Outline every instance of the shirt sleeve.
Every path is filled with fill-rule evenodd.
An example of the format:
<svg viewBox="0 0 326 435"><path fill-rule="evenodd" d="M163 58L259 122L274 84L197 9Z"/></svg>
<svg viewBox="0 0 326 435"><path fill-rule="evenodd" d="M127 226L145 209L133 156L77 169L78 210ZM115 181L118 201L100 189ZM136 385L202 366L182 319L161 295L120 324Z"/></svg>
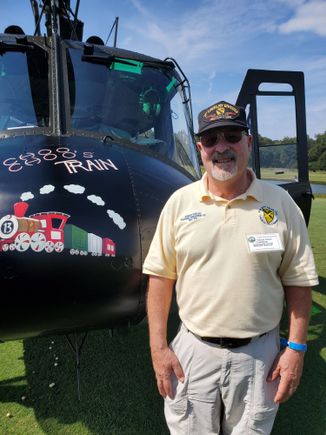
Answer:
<svg viewBox="0 0 326 435"><path fill-rule="evenodd" d="M294 285L297 286L308 287L318 285L318 276L310 243L308 232L302 212L290 196L288 197L289 203L287 209L287 215L288 235L282 262L279 269L279 273L283 285L288 286Z"/></svg>
<svg viewBox="0 0 326 435"><path fill-rule="evenodd" d="M145 259L143 267L143 273L146 274L159 276L176 280L176 261L175 250L174 227L174 221L173 202L170 198L163 209L160 216L153 239L150 246L149 251Z"/></svg>

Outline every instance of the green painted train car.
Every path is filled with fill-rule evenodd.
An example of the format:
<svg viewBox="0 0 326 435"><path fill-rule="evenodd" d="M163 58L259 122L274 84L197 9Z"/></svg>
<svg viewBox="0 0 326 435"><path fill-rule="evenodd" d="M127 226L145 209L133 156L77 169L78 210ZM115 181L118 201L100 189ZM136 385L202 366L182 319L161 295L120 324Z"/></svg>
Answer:
<svg viewBox="0 0 326 435"><path fill-rule="evenodd" d="M65 248L70 249L70 253L74 255L75 254L88 255L88 232L74 225L70 224L66 224L64 228L64 244Z"/></svg>

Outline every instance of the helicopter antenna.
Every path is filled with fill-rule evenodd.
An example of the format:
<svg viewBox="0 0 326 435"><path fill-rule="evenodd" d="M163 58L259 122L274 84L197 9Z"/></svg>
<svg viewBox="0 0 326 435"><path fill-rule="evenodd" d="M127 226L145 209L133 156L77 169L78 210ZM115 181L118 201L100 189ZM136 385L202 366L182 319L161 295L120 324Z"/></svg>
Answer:
<svg viewBox="0 0 326 435"><path fill-rule="evenodd" d="M72 24L74 34L75 34L77 39L78 39L77 34L78 17L78 13L79 9L80 0L77 0L75 11L75 13L71 15L75 16L74 17L74 20Z"/></svg>
<svg viewBox="0 0 326 435"><path fill-rule="evenodd" d="M30 0L31 5L34 17L35 23L35 29L34 36L39 35L37 36L41 36L40 29L40 24L41 18L39 14L39 10L37 0Z"/></svg>
<svg viewBox="0 0 326 435"><path fill-rule="evenodd" d="M113 47L116 48L117 43L118 25L119 21L119 17L116 17L114 22L112 26L107 39L105 44L106 46L108 42L110 37L113 30L114 29L115 29L114 38L114 43Z"/></svg>
<svg viewBox="0 0 326 435"><path fill-rule="evenodd" d="M77 0L76 4L75 13L72 10L70 6L70 0L61 0L61 6L64 13L60 15L64 16L71 29L70 39L73 39L78 40L77 28L78 24L78 12L79 8L80 0ZM70 21L70 16L71 14L74 19L74 21Z"/></svg>
<svg viewBox="0 0 326 435"><path fill-rule="evenodd" d="M34 36L41 36L40 25L44 12L46 16L45 25L48 36L59 33L61 37L68 39L82 40L82 35L83 23L78 20L78 13L80 2L80 0L76 0L76 5L75 12L73 12L70 6L70 0L42 0L42 6L41 13L39 12L39 8L37 0L30 0L35 22L35 29ZM69 18L72 16L73 20Z"/></svg>
<svg viewBox="0 0 326 435"><path fill-rule="evenodd" d="M57 23L56 16L58 12L57 7L58 4L56 0L42 0L43 5L42 6L41 13L39 13L39 8L37 0L30 0L35 22L35 29L34 36L41 36L40 25L43 16L46 11L46 20L45 25L49 37L52 34L57 33ZM40 5L41 7L41 2Z"/></svg>

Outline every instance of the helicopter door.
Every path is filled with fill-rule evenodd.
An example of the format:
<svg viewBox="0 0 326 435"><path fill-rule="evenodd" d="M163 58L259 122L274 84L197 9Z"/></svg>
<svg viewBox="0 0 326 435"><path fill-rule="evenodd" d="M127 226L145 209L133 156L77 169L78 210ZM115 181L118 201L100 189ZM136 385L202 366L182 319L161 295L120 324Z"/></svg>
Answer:
<svg viewBox="0 0 326 435"><path fill-rule="evenodd" d="M312 193L309 181L308 162L308 149L306 127L304 81L304 74L300 72L257 70L249 69L247 73L238 96L236 104L246 108L251 132L253 136L252 166L258 178L262 178L278 184L289 192L302 211L307 225L310 217ZM266 139L259 135L257 100L257 96L291 96L294 100L295 112L296 141L287 144L285 140L266 144ZM278 84L280 89L284 83L290 89L273 91L262 90L262 84Z"/></svg>

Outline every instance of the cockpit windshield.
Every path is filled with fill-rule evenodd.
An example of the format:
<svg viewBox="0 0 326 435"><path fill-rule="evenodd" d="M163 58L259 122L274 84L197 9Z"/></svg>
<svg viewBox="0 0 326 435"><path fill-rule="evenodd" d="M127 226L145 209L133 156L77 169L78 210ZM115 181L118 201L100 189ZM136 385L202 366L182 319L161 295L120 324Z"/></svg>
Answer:
<svg viewBox="0 0 326 435"><path fill-rule="evenodd" d="M36 45L28 46L25 51L15 47L7 43L8 48L2 47L0 59L0 130L14 130L22 128L45 127L49 126L49 97L48 74L48 57L47 52Z"/></svg>
<svg viewBox="0 0 326 435"><path fill-rule="evenodd" d="M103 52L95 56L83 56L81 49L68 48L67 52L71 118L71 129L92 131L131 142L137 146L145 148L175 162L196 177L198 167L195 150L187 119L187 115L181 92L180 78L176 72L163 63L155 65L151 62L141 61L109 55Z"/></svg>

